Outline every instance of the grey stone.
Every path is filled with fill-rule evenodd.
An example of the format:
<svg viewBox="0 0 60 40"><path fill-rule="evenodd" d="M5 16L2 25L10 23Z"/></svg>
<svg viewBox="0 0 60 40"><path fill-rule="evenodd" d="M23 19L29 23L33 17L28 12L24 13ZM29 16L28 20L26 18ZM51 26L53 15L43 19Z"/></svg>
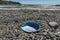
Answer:
<svg viewBox="0 0 60 40"><path fill-rule="evenodd" d="M58 27L58 23L54 22L49 22L49 26L52 28L57 29Z"/></svg>

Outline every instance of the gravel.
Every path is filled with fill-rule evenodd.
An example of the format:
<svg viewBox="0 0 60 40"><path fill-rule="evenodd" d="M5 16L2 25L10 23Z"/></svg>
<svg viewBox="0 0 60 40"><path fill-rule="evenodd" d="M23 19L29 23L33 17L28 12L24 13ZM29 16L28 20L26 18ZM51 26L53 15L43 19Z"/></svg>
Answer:
<svg viewBox="0 0 60 40"><path fill-rule="evenodd" d="M59 37L57 33L57 35L54 33L60 32L60 31L57 31L60 30L60 15L59 17L60 13L60 10L30 10L24 9L26 10L21 9L19 10L0 10L0 40L60 40L60 35ZM29 33L25 32L21 29L21 25L26 22L28 22L29 21L33 21L37 22L41 24L41 30L37 32L33 33ZM58 23L58 27L57 30L55 30L52 28L51 29L47 23L47 22L51 22L49 21L54 21Z"/></svg>

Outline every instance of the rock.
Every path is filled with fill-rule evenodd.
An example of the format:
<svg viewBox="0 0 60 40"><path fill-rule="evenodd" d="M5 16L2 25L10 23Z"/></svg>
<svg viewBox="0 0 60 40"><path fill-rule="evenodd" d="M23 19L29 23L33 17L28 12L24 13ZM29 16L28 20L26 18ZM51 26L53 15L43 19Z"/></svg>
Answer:
<svg viewBox="0 0 60 40"><path fill-rule="evenodd" d="M60 36L60 32L57 32L53 34L56 34L54 35Z"/></svg>
<svg viewBox="0 0 60 40"><path fill-rule="evenodd" d="M52 28L57 29L58 27L58 23L54 22L49 22L49 26Z"/></svg>

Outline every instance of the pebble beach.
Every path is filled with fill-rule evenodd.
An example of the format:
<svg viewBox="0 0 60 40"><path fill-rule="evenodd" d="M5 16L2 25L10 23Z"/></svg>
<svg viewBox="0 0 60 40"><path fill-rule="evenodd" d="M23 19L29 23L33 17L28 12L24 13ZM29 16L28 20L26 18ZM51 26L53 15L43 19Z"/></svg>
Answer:
<svg viewBox="0 0 60 40"><path fill-rule="evenodd" d="M0 40L60 40L60 10L33 10L29 9L31 10L27 9L19 9L19 7L17 11L17 9L13 10L15 9L10 8L12 9L10 10L7 9L11 9L9 8L5 9L3 8L1 9L0 10ZM37 32L31 33L26 32L21 29L22 24L26 22L28 22L31 21L37 22L41 25L41 29ZM47 23L51 21L53 21L58 23L58 28L56 30L52 28L49 27L51 26L47 25L49 24Z"/></svg>

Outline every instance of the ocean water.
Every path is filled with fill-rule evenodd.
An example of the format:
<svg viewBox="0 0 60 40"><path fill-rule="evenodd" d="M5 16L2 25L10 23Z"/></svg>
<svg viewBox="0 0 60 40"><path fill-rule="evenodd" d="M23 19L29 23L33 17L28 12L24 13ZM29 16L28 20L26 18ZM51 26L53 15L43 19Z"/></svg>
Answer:
<svg viewBox="0 0 60 40"><path fill-rule="evenodd" d="M0 5L0 8L3 8L1 7L5 8L16 7L21 7L17 5Z"/></svg>

